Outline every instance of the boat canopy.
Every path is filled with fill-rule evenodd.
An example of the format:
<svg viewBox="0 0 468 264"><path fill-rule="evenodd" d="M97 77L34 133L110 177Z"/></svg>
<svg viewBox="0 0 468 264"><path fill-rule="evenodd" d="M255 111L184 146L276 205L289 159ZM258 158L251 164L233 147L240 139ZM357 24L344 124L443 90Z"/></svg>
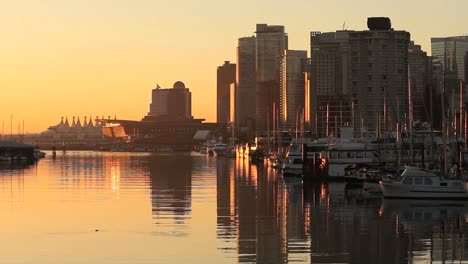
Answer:
<svg viewBox="0 0 468 264"><path fill-rule="evenodd" d="M206 141L208 139L211 132L210 130L198 130L193 137L193 140L198 141Z"/></svg>

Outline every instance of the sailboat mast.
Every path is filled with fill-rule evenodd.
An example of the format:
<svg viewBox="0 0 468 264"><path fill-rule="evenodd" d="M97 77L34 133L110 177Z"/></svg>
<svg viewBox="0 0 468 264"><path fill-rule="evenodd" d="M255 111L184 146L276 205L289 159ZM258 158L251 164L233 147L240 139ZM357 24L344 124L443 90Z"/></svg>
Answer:
<svg viewBox="0 0 468 264"><path fill-rule="evenodd" d="M267 123L267 153L271 152L270 151L270 125L269 116L269 112L266 113Z"/></svg>
<svg viewBox="0 0 468 264"><path fill-rule="evenodd" d="M12 134L13 128L13 124L12 126L13 120L13 114L11 114L10 123L10 140L12 140L13 136L13 132Z"/></svg>
<svg viewBox="0 0 468 264"><path fill-rule="evenodd" d="M444 70L442 82L442 98L441 102L442 116L442 137L443 141L442 152L444 164L443 163L443 168L442 172L444 177L446 176L447 166L447 140L446 135L447 137L445 114L445 68Z"/></svg>
<svg viewBox="0 0 468 264"><path fill-rule="evenodd" d="M462 80L460 80L459 95L459 133L456 134L459 135L459 138L462 138L463 132L463 99L463 85Z"/></svg>
<svg viewBox="0 0 468 264"><path fill-rule="evenodd" d="M329 138L329 105L327 102L326 111L326 132L327 142Z"/></svg>
<svg viewBox="0 0 468 264"><path fill-rule="evenodd" d="M408 122L410 138L410 162L414 164L414 146L413 127L413 121L414 123L413 116L413 110L412 93L411 80L411 76L410 65L408 65L408 104L409 107L408 112L409 110L408 118Z"/></svg>

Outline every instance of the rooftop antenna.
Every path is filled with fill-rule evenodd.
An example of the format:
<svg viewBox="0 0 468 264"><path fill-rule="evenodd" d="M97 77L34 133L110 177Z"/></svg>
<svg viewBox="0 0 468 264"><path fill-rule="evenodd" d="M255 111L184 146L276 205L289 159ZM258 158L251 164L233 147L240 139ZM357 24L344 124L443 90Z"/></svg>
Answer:
<svg viewBox="0 0 468 264"><path fill-rule="evenodd" d="M346 23L344 20L342 28L343 31L346 30Z"/></svg>

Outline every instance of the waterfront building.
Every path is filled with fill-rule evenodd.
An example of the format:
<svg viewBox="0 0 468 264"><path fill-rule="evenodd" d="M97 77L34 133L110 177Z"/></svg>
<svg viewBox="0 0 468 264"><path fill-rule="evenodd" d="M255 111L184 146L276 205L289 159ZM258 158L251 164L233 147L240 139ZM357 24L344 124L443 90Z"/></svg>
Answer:
<svg viewBox="0 0 468 264"><path fill-rule="evenodd" d="M61 117L61 121L56 125L51 126L45 131L41 133L42 136L52 138L57 140L70 139L81 139L93 137L102 137L102 127L99 123L93 124L92 118L90 115L88 123L88 117L84 116L84 124L82 125L79 117L78 116L75 122L75 117L73 117L72 125L69 124L68 117ZM97 115L95 119L98 119Z"/></svg>
<svg viewBox="0 0 468 264"><path fill-rule="evenodd" d="M431 47L434 63L440 67L438 71L440 75L435 77L438 80L436 89L440 91L444 90L443 97L445 101L445 109L449 117L458 118L460 111L460 81L466 81L465 74L465 57L468 51L468 36L455 36L451 37L441 37L431 38ZM464 95L466 91L462 91Z"/></svg>
<svg viewBox="0 0 468 264"><path fill-rule="evenodd" d="M338 126L348 125L352 125L351 97L350 50L349 35L352 31L343 30L334 32L310 32L311 52L311 66L310 85L310 96L307 100L309 104L308 117L309 124L314 135L318 137L325 137L331 134L338 134Z"/></svg>
<svg viewBox="0 0 468 264"><path fill-rule="evenodd" d="M277 109L272 109L272 111L279 111L279 120L283 130L295 130L299 118L303 120L305 91L304 86L304 74L307 61L307 51L303 50L284 50L284 53L281 59L280 72L280 102Z"/></svg>
<svg viewBox="0 0 468 264"><path fill-rule="evenodd" d="M173 88L162 88L158 85L155 89L152 90L152 101L150 105L150 110L145 118L152 119L158 119L177 120L190 119L192 118L191 111L191 93L188 88L186 88L184 83L180 81L174 82Z"/></svg>
<svg viewBox="0 0 468 264"><path fill-rule="evenodd" d="M191 150L194 144L196 144L194 137L198 131L206 131L213 132L211 134L220 138L226 138L226 129L225 124L211 123L203 123L204 119L196 119L191 116L191 94L189 90L183 82L179 81L175 83L173 88L165 89L158 87L152 91L152 101L150 105L150 112L140 121L131 120L103 119L97 121L104 125L103 130L105 136L121 143L125 142L129 144L123 146L130 149L135 148L150 150L157 150L170 148L174 150Z"/></svg>
<svg viewBox="0 0 468 264"><path fill-rule="evenodd" d="M267 127L267 120L272 120L272 109L274 104L279 106L279 84L281 57L285 49L288 49L288 38L284 26L261 24L257 24L256 27L256 130L258 135L266 135Z"/></svg>
<svg viewBox="0 0 468 264"><path fill-rule="evenodd" d="M430 121L430 110L432 90L431 88L432 68L432 59L426 52L422 50L420 45L416 45L412 40L409 45L408 54L409 74L409 78L411 86L412 110L413 110L414 120L425 121Z"/></svg>
<svg viewBox="0 0 468 264"><path fill-rule="evenodd" d="M231 104L230 95L230 85L236 82L236 64L233 64L228 61L225 61L224 65L218 67L217 70L217 123L229 123L230 119L230 107L231 109L230 102Z"/></svg>
<svg viewBox="0 0 468 264"><path fill-rule="evenodd" d="M246 130L252 130L255 122L256 110L256 39L255 36L238 38L237 55L237 60L236 79L237 83L236 87L235 104L235 118L237 126L246 128Z"/></svg>
<svg viewBox="0 0 468 264"><path fill-rule="evenodd" d="M455 72L459 79L465 81L465 62L465 56L468 51L468 36L455 36L451 37L441 37L431 38L431 45L432 55L435 62L441 64L443 68L445 73Z"/></svg>
<svg viewBox="0 0 468 264"><path fill-rule="evenodd" d="M354 121L355 127L365 127L369 129L377 129L378 125L396 128L396 123L404 124L412 117L407 115L409 111L408 96L408 47L410 39L410 33L402 30L394 30L391 26L391 22L389 18L368 18L368 24L369 30L349 32L351 59L351 96L355 106L354 117Z"/></svg>
<svg viewBox="0 0 468 264"><path fill-rule="evenodd" d="M104 137L101 124L97 122L93 123L92 116L86 117L85 115L83 124L81 124L80 117L74 117L71 126L67 117L62 117L60 123L48 127L48 129L38 134L16 135L12 136L12 140L19 141L37 146L42 149L63 148L76 150L80 150L84 149L88 150L93 149L98 149L102 146L106 145L110 142ZM97 115L95 119L96 121L98 119Z"/></svg>

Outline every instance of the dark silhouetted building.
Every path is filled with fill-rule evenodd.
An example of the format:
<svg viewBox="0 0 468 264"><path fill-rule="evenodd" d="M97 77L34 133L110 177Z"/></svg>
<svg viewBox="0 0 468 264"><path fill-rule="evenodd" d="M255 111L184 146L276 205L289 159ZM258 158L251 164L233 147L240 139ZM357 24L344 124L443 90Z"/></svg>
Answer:
<svg viewBox="0 0 468 264"><path fill-rule="evenodd" d="M225 61L224 65L218 67L217 70L217 123L230 123L230 110L231 106L230 105L231 102L230 97L230 85L236 82L236 64L233 64L228 61Z"/></svg>
<svg viewBox="0 0 468 264"><path fill-rule="evenodd" d="M416 45L412 40L409 45L408 56L408 61L410 68L409 74L411 83L411 89L413 106L414 120L425 121L430 121L430 104L432 69L432 58L428 56L426 52L422 50L420 45Z"/></svg>
<svg viewBox="0 0 468 264"><path fill-rule="evenodd" d="M310 32L311 50L311 63L310 88L310 97L305 99L311 104L308 109L309 121L313 134L319 137L324 137L333 131L338 131L336 126L347 125L351 125L351 95L350 52L349 35L351 31L338 31L334 32Z"/></svg>
<svg viewBox="0 0 468 264"><path fill-rule="evenodd" d="M186 88L184 83L180 81L174 82L173 88L168 88L164 89L158 86L158 87L152 90L152 101L150 105L150 110L145 119L160 120L177 120L192 119L191 110L191 93L188 88Z"/></svg>
<svg viewBox="0 0 468 264"><path fill-rule="evenodd" d="M197 139L193 138L198 131L205 132L213 132L213 134L225 137L225 127L220 129L220 126L216 123L203 123L204 119L194 119L191 115L191 93L181 81L175 83L173 88L165 89L158 87L152 91L152 102L150 105L150 111L141 121L109 119L96 120L102 124L106 124L103 128L105 136L116 139L117 141L131 143L127 145L120 145L123 147L156 150L162 148L171 148L177 150L191 150Z"/></svg>
<svg viewBox="0 0 468 264"><path fill-rule="evenodd" d="M238 39L237 54L237 73L236 80L237 78L236 94L235 117L237 127L248 127L249 123L254 124L256 113L256 46L256 39L253 35L252 37L244 37Z"/></svg>
<svg viewBox="0 0 468 264"><path fill-rule="evenodd" d="M266 135L267 127L267 120L272 120L273 104L279 105L279 101L280 87L279 89L281 56L283 55L283 51L288 48L288 38L285 32L284 26L280 26L263 24L257 24L256 29L256 130L258 135Z"/></svg>

